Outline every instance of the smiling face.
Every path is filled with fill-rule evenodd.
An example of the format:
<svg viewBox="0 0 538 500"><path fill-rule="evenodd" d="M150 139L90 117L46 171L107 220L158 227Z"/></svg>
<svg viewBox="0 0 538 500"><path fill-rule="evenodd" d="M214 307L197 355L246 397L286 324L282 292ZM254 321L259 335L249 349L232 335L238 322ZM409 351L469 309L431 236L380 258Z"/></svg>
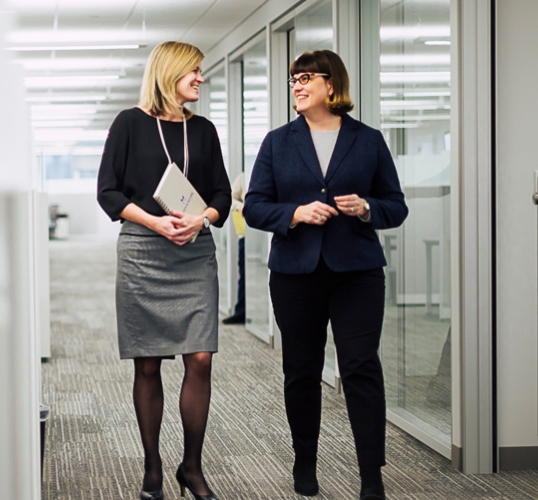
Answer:
<svg viewBox="0 0 538 500"><path fill-rule="evenodd" d="M295 100L297 112L307 116L310 114L328 111L326 105L326 100L332 95L333 91L332 80L330 79L326 80L323 76L311 76L310 81L304 85L297 81L293 88L293 95ZM299 73L292 75L296 80L305 73Z"/></svg>
<svg viewBox="0 0 538 500"><path fill-rule="evenodd" d="M179 79L176 85L177 102L181 105L188 102L196 102L199 98L199 85L204 82L204 77L203 79L201 69L198 65L195 69Z"/></svg>

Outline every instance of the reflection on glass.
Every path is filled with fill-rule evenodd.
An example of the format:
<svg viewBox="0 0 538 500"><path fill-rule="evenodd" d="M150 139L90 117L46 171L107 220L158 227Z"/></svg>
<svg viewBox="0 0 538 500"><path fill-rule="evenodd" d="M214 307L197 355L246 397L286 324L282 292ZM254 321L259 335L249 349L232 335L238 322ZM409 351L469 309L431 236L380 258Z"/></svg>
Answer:
<svg viewBox="0 0 538 500"><path fill-rule="evenodd" d="M243 54L243 120L245 185L248 186L254 162L261 144L269 129L267 58L266 42L263 41ZM245 235L246 310L247 327L250 331L264 340L269 342L269 323L272 313L269 308L268 269L269 234L247 227Z"/></svg>
<svg viewBox="0 0 538 500"><path fill-rule="evenodd" d="M222 69L211 76L205 85L209 85L209 118L215 126L220 140L224 161L227 166L228 159L228 116L227 101L225 79L225 71ZM219 297L220 309L226 314L231 313L228 309L227 264L227 245L226 226L220 229L213 227L212 231L216 247L216 255L218 263ZM226 224L231 223L227 220Z"/></svg>
<svg viewBox="0 0 538 500"><path fill-rule="evenodd" d="M363 101L377 93L377 109L372 108L363 119L382 131L394 157L410 211L409 217L401 229L381 232L380 236L388 263L386 270L387 288L386 314L381 353L385 373L388 408L447 446L451 446L450 303L450 61L449 0L428 1L414 0L377 0L376 11L362 12L380 24L362 36L371 37L364 45L371 52L363 59L372 61L371 67L363 67L363 78L377 80L374 85L370 84Z"/></svg>
<svg viewBox="0 0 538 500"><path fill-rule="evenodd" d="M296 57L305 52L316 50L333 50L332 2L331 0L325 0L304 11L297 15L295 25ZM323 378L329 385L334 385L335 381L336 367L336 358L334 340L331 327L329 325Z"/></svg>
<svg viewBox="0 0 538 500"><path fill-rule="evenodd" d="M333 50L332 2L331 0L325 0L304 11L297 15L295 26L296 48L296 57L307 51L320 50Z"/></svg>

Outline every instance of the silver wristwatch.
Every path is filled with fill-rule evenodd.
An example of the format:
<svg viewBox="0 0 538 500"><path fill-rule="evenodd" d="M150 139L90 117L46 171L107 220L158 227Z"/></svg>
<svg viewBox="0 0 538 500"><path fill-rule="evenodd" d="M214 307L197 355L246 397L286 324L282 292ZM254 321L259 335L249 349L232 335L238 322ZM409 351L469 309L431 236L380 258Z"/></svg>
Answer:
<svg viewBox="0 0 538 500"><path fill-rule="evenodd" d="M204 220L203 221L204 228L209 228L210 224L210 221L208 217L204 214L203 217Z"/></svg>

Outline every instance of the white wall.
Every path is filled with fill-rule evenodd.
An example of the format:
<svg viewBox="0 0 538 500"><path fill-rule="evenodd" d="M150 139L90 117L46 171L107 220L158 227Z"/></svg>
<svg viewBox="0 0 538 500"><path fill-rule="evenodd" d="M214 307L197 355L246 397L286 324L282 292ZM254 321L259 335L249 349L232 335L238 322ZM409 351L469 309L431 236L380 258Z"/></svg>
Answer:
<svg viewBox="0 0 538 500"><path fill-rule="evenodd" d="M62 179L60 180L48 180L45 184L49 199L49 205L58 205L58 211L68 215L69 227L69 235L75 237L84 235L102 239L111 239L117 237L121 225L117 222L113 224L97 203L97 179Z"/></svg>
<svg viewBox="0 0 538 500"><path fill-rule="evenodd" d="M497 1L497 46L498 62L497 127L498 166L497 173L498 260L498 425L499 447L506 447L538 447L538 323L537 314L538 294L537 287L538 265L538 219L537 208L531 201L534 171L538 170L536 147L536 118L538 114L538 101L536 97L536 82L538 78L538 62L536 57L538 6L537 0L515 0L510 2ZM534 448L535 462L538 465L538 451Z"/></svg>
<svg viewBox="0 0 538 500"><path fill-rule="evenodd" d="M35 296L31 287L34 283L32 250L33 227L30 192L36 176L31 157L30 128L22 84L22 75L19 69L9 63L7 54L2 49L4 36L9 30L11 20L4 6L4 1L0 0L0 95L7 96L3 103L0 128L0 393L3 399L0 408L0 483L3 497L20 499L40 499L39 436L38 412L39 390L39 366L38 343L35 328Z"/></svg>

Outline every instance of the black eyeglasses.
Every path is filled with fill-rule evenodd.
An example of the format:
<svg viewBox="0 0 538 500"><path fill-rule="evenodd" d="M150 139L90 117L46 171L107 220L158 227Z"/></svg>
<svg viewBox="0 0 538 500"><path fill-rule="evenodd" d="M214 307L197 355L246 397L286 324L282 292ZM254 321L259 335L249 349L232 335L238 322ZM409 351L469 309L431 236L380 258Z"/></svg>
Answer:
<svg viewBox="0 0 538 500"><path fill-rule="evenodd" d="M306 73L297 78L292 77L288 81L288 83L291 89L293 89L298 80L301 84L302 85L306 85L310 81L313 76L324 76L328 77L329 75L328 74L316 73Z"/></svg>

